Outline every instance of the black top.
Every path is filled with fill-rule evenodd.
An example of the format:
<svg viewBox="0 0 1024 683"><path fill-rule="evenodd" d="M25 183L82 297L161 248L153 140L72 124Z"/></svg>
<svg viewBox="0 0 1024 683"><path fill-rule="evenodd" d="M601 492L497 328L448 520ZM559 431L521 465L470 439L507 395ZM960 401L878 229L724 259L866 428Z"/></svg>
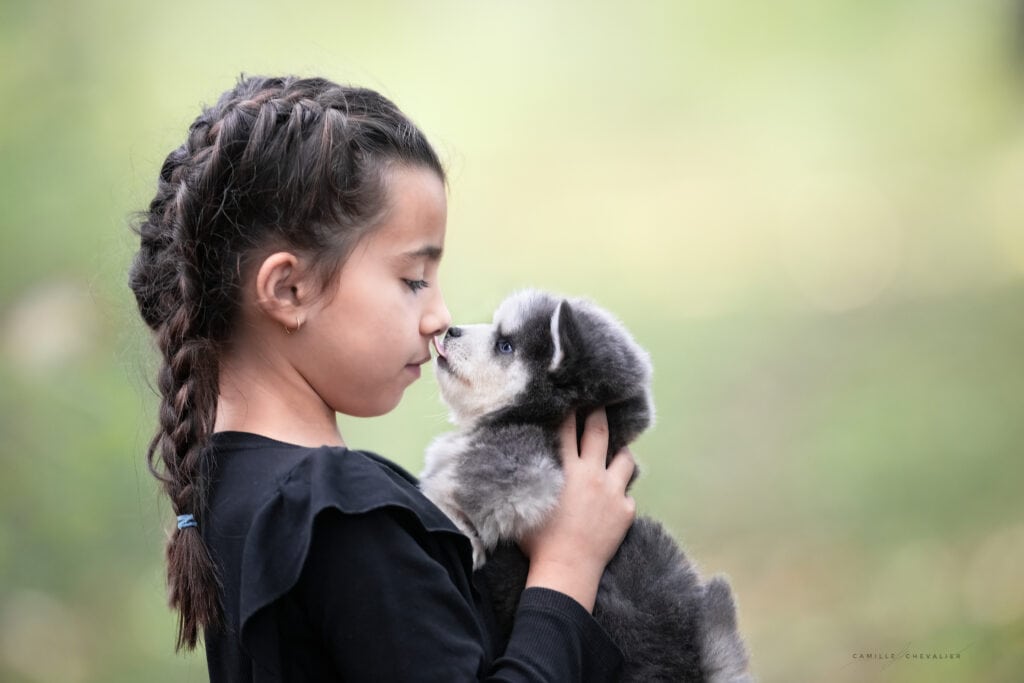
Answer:
<svg viewBox="0 0 1024 683"><path fill-rule="evenodd" d="M212 443L214 468L209 510L200 530L221 572L225 626L205 634L210 683L337 681L614 681L623 655L580 603L557 591L534 587L523 591L508 646L500 642L485 584L472 573L471 545L448 518L418 491L416 479L399 466L375 454L335 447L306 448L239 431L216 433Z"/></svg>

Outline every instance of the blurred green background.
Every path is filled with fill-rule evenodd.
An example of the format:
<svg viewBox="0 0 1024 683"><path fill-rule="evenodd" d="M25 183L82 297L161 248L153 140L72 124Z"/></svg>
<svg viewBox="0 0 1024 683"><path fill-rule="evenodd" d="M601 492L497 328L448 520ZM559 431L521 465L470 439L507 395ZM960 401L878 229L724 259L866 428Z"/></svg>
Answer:
<svg viewBox="0 0 1024 683"><path fill-rule="evenodd" d="M634 448L646 474L634 489L642 511L664 519L705 571L731 576L755 670L763 681L1008 681L1024 679L1024 467L1021 460L1024 353L1024 12L1011 0L716 0L623 3L458 1L351 3L4 1L0 6L0 122L0 459L0 680L11 682L206 681L203 655L173 655L174 618L165 607L161 545L173 518L145 467L143 453L154 425L154 353L124 281L135 246L128 219L150 201L159 165L199 111L244 72L317 74L374 87L389 95L423 127L450 167L450 219L443 282L456 322L482 321L510 289L535 286L594 298L618 314L653 355L659 422ZM419 470L427 441L447 427L433 379L427 376L392 415L369 421L341 419L346 440ZM855 654L959 654L954 660L865 660Z"/></svg>

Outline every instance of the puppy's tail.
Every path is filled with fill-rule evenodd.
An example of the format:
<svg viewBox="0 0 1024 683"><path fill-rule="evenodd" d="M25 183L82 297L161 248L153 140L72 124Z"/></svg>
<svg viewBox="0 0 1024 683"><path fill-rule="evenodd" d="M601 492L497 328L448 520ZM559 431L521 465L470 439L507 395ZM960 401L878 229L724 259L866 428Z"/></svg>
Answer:
<svg viewBox="0 0 1024 683"><path fill-rule="evenodd" d="M749 658L745 646L737 628L736 608L729 583L723 576L715 576L706 583L702 604L702 626L701 651L702 667L709 683L753 683L753 679L748 671Z"/></svg>

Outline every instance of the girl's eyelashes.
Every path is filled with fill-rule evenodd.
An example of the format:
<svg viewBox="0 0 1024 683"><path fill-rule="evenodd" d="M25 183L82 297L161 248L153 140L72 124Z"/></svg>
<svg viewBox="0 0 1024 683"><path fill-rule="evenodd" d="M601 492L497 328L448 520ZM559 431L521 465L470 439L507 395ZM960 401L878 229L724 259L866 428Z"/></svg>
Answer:
<svg viewBox="0 0 1024 683"><path fill-rule="evenodd" d="M429 286L428 282L422 279L418 280L403 279L403 281L414 293Z"/></svg>

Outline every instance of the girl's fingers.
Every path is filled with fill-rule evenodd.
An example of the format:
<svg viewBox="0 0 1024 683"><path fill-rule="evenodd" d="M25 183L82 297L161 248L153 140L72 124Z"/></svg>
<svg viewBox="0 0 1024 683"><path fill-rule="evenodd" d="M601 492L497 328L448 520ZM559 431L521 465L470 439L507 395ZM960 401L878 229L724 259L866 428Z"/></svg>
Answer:
<svg viewBox="0 0 1024 683"><path fill-rule="evenodd" d="M561 426L559 432L561 451L563 466L571 466L574 462L579 459L579 453L577 445L576 415L574 410L568 416Z"/></svg>
<svg viewBox="0 0 1024 683"><path fill-rule="evenodd" d="M624 490L632 477L636 467L634 456L629 449L625 447L617 453L616 453L608 467L609 476L613 477L617 481L621 482L622 489Z"/></svg>
<svg viewBox="0 0 1024 683"><path fill-rule="evenodd" d="M609 431L606 410L602 407L593 411L587 416L580 445L580 459L591 463L604 469L608 449Z"/></svg>
<svg viewBox="0 0 1024 683"><path fill-rule="evenodd" d="M595 410L587 416L581 441L577 449L577 429L575 412L571 413L561 425L560 430L561 455L564 466L572 466L580 462L585 462L594 467L604 470L609 439L609 430L606 411L603 407ZM612 458L608 465L608 477L624 491L633 475L636 466L633 455L629 449L625 447Z"/></svg>

